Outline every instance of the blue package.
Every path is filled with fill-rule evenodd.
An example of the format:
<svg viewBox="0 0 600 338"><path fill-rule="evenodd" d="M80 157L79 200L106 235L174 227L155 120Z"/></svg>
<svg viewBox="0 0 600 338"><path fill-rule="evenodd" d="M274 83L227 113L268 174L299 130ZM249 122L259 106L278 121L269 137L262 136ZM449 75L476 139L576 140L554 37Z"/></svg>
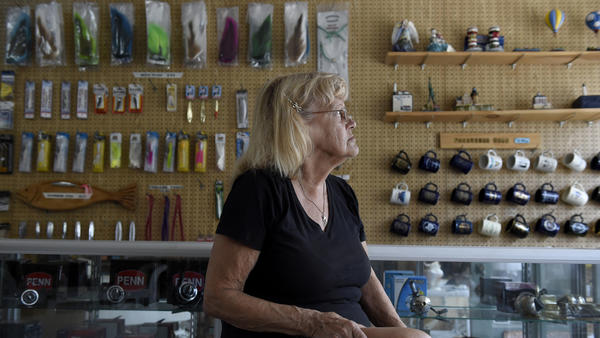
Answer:
<svg viewBox="0 0 600 338"><path fill-rule="evenodd" d="M385 270L384 273L384 289L389 298L393 305L395 305L395 300L396 302L399 291L394 288L395 284L393 279L397 276L413 276L415 272L408 270Z"/></svg>
<svg viewBox="0 0 600 338"><path fill-rule="evenodd" d="M247 150L249 145L250 137L249 132L237 132L236 135L236 159L239 159Z"/></svg>
<svg viewBox="0 0 600 338"><path fill-rule="evenodd" d="M395 307L399 314L404 315L411 314L410 309L410 301L412 297L412 291L410 287L410 281L414 281L417 289L423 292L424 295L427 296L427 278L424 276L395 276L395 287L398 287L400 290Z"/></svg>

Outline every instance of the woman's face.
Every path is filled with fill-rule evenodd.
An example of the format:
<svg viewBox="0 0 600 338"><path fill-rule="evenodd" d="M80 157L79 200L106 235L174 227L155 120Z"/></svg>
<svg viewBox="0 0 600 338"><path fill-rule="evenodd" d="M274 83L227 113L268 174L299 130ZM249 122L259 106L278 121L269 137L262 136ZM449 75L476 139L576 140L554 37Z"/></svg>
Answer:
<svg viewBox="0 0 600 338"><path fill-rule="evenodd" d="M329 156L336 161L342 162L347 159L357 156L359 151L355 138L352 133L353 129L356 127L356 123L351 117L349 112L343 113L338 110L346 110L344 102L341 98L336 98L331 106L327 107L320 106L316 104L311 104L306 110L310 112L317 112L312 120L308 124L310 128L310 135L316 152L317 150Z"/></svg>

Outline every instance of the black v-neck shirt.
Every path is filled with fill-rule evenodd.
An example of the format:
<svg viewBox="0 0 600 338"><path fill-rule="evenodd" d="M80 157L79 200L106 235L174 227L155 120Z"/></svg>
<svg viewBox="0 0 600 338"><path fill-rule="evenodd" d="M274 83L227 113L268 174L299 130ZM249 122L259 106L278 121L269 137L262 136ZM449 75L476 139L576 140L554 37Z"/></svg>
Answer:
<svg viewBox="0 0 600 338"><path fill-rule="evenodd" d="M364 227L359 216L357 199L352 189L343 179L330 175L326 180L329 209L328 223L324 230L307 215L299 201L290 180L270 170L249 170L237 178L228 197L216 232L229 237L253 249L261 251L259 257L244 286L244 293L280 304L286 304L328 312L335 312L362 325L370 326L369 320L359 304L361 288L369 279L371 270L370 262L361 244L365 239ZM241 330L223 321L222 337L289 337L283 334L259 333Z"/></svg>

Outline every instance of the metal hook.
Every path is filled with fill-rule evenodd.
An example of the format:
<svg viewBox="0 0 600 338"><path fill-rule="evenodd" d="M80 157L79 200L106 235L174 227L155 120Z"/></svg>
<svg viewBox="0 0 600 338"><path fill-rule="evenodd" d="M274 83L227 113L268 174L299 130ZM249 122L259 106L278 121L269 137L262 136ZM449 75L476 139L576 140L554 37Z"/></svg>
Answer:
<svg viewBox="0 0 600 338"><path fill-rule="evenodd" d="M394 65L394 70L397 71L398 71L399 65L397 64Z"/></svg>
<svg viewBox="0 0 600 338"><path fill-rule="evenodd" d="M150 78L148 78L148 79L152 86L152 88L155 92L157 89L157 87L155 86Z"/></svg>
<svg viewBox="0 0 600 338"><path fill-rule="evenodd" d="M399 122L394 122L394 128L397 129L399 125Z"/></svg>
<svg viewBox="0 0 600 338"><path fill-rule="evenodd" d="M420 66L422 71L423 70L424 70L426 65L427 64L421 64Z"/></svg>

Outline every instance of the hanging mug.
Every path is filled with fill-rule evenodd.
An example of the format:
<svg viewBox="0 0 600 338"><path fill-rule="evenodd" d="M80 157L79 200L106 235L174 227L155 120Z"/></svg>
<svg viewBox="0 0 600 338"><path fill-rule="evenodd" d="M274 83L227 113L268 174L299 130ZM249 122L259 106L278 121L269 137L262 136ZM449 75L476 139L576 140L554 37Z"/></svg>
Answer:
<svg viewBox="0 0 600 338"><path fill-rule="evenodd" d="M467 235L472 233L473 231L473 226L472 222L467 219L465 215L460 215L455 218L455 219L452 224L452 233L457 234L462 234Z"/></svg>
<svg viewBox="0 0 600 338"><path fill-rule="evenodd" d="M500 233L502 227L496 214L490 214L482 221L481 226L479 229L479 233L482 235L491 237L498 236Z"/></svg>
<svg viewBox="0 0 600 338"><path fill-rule="evenodd" d="M590 163L590 167L591 169L596 171L600 171L600 153L597 153L592 159Z"/></svg>
<svg viewBox="0 0 600 338"><path fill-rule="evenodd" d="M426 216L421 219L419 226L419 231L425 233L429 235L435 236L437 233L439 229L439 225L438 220L436 216L430 213L429 212Z"/></svg>
<svg viewBox="0 0 600 338"><path fill-rule="evenodd" d="M595 225L594 233L598 236L600 236L600 220L598 220Z"/></svg>
<svg viewBox="0 0 600 338"><path fill-rule="evenodd" d="M420 201L427 204L436 205L439 199L439 194L438 187L435 183L429 182L420 190L418 198L419 200Z"/></svg>
<svg viewBox="0 0 600 338"><path fill-rule="evenodd" d="M398 235L406 237L409 233L411 228L410 218L408 215L404 214L399 214L394 220L391 224L390 231L391 232Z"/></svg>
<svg viewBox="0 0 600 338"><path fill-rule="evenodd" d="M419 162L419 168L422 170L430 172L435 173L440 169L440 162L438 158L437 160L437 155L433 150L429 150L422 156ZM427 155L432 154L432 157Z"/></svg>
<svg viewBox="0 0 600 338"><path fill-rule="evenodd" d="M583 158L580 154L578 150L574 150L572 153L568 153L563 159L563 164L567 167L575 171L580 172L584 171L587 165L586 161Z"/></svg>
<svg viewBox="0 0 600 338"><path fill-rule="evenodd" d="M530 228L525 219L521 214L518 214L508 223L506 231L520 238L524 238L527 237L530 231Z"/></svg>
<svg viewBox="0 0 600 338"><path fill-rule="evenodd" d="M507 165L508 169L516 171L526 171L529 169L530 165L530 160L526 157L524 152L521 150L517 150L513 155L509 156L508 160L507 161Z"/></svg>
<svg viewBox="0 0 600 338"><path fill-rule="evenodd" d="M472 169L474 165L471 155L467 151L459 150L457 154L452 157L450 162L450 166L467 175Z"/></svg>
<svg viewBox="0 0 600 338"><path fill-rule="evenodd" d="M555 171L558 165L558 161L555 159L552 151L543 151L537 158L535 162L535 167L534 165L535 170L542 172L550 173Z"/></svg>
<svg viewBox="0 0 600 338"><path fill-rule="evenodd" d="M589 197L584 188L581 184L576 182L572 185L563 191L561 195L561 199L566 203L575 206L581 206L585 205L588 201Z"/></svg>
<svg viewBox="0 0 600 338"><path fill-rule="evenodd" d="M396 156L392 162L392 169L401 173L402 174L406 175L410 170L412 166L409 158L406 152L402 150L396 155Z"/></svg>
<svg viewBox="0 0 600 338"><path fill-rule="evenodd" d="M497 205L501 202L502 198L502 192L498 191L497 187L494 182L489 182L491 183L486 184L484 188L480 190L479 197L479 201L482 203L489 204L493 204Z"/></svg>
<svg viewBox="0 0 600 338"><path fill-rule="evenodd" d="M574 215L566 222L565 227L565 233L580 236L585 236L589 230L589 226L585 223L584 219L581 214L578 214Z"/></svg>
<svg viewBox="0 0 600 338"><path fill-rule="evenodd" d="M390 199L390 203L395 204L404 205L408 205L410 201L411 193L408 189L408 187L406 183L403 182L398 184L393 189Z"/></svg>
<svg viewBox="0 0 600 338"><path fill-rule="evenodd" d="M553 185L550 183L545 183L535 192L535 202L543 204L557 204L559 199L559 193L555 191Z"/></svg>
<svg viewBox="0 0 600 338"><path fill-rule="evenodd" d="M556 218L551 214L545 214L537 221L535 229L536 231L551 237L555 237L560 229L560 225L556 222Z"/></svg>
<svg viewBox="0 0 600 338"><path fill-rule="evenodd" d="M598 202L600 202L600 186L599 186L595 188L592 193L591 198L592 199Z"/></svg>
<svg viewBox="0 0 600 338"><path fill-rule="evenodd" d="M488 150L486 154L480 156L479 162L479 166L481 169L493 171L497 171L501 169L502 167L503 162L501 157L497 155L497 154L494 150L490 149L491 150Z"/></svg>
<svg viewBox="0 0 600 338"><path fill-rule="evenodd" d="M469 184L462 182L464 183L460 183L457 187L453 189L451 196L451 201L455 202L456 203L467 205L467 206L471 204L473 198L473 194L471 188Z"/></svg>
<svg viewBox="0 0 600 338"><path fill-rule="evenodd" d="M511 187L507 193L506 199L511 202L521 205L526 205L529 201L531 196L530 195L526 190L526 188L523 183L517 183L512 187Z"/></svg>

